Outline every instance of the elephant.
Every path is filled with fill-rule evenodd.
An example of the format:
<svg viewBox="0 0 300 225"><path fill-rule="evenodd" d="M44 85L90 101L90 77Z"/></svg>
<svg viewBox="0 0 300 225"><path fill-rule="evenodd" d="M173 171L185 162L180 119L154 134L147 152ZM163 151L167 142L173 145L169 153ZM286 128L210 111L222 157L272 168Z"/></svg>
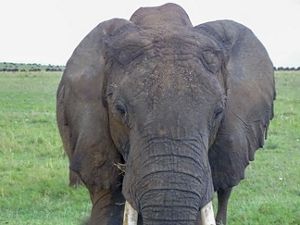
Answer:
<svg viewBox="0 0 300 225"><path fill-rule="evenodd" d="M273 116L273 102L276 96L273 66L266 49L250 29L239 23L229 20L218 20L193 26L186 12L178 5L169 3L158 7L141 7L128 19L113 19L102 22L91 31L78 45L67 63L57 91L57 121L64 148L69 157L72 177L78 176L89 192L92 203L91 217L87 223L91 225L119 225L123 223L134 224L152 225L181 224L187 225L206 224L226 224L228 202L232 188L243 179L246 167L254 158L255 151L263 146L266 138L268 126ZM210 214L211 222L206 221L205 215L212 212L211 203L214 192L217 192L218 210L215 217Z"/></svg>

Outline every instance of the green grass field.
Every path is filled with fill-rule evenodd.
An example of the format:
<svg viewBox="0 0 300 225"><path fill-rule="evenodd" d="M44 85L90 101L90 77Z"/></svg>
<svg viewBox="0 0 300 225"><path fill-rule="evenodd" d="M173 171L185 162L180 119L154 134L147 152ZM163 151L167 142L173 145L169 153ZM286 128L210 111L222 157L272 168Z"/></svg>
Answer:
<svg viewBox="0 0 300 225"><path fill-rule="evenodd" d="M73 189L68 187L68 162L63 152L56 125L55 114L55 94L61 73L24 73L0 73L0 224L19 225L23 224L34 225L40 224L53 225L62 225L79 224L89 213L91 207L87 191L83 188ZM235 188L229 203L229 225L264 225L268 224L277 225L300 225L300 72L278 72L276 76L277 88L277 98L275 106L276 115L269 128L269 138L263 150L256 153L256 159L247 169L246 179L239 186Z"/></svg>

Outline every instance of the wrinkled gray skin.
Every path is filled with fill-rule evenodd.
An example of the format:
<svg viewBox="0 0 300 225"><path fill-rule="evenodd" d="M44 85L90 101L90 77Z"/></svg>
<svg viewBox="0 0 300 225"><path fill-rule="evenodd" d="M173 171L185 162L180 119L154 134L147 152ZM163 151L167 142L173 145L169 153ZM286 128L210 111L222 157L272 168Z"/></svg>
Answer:
<svg viewBox="0 0 300 225"><path fill-rule="evenodd" d="M255 150L263 146L264 139L269 122L273 116L273 100L275 96L273 71L273 67L265 48L248 28L235 22L225 20L206 23L193 27L185 11L179 5L167 4L160 7L148 8L141 8L134 13L130 20L114 19L101 23L83 39L68 62L58 89L57 100L57 120L65 149L70 159L70 169L78 175L89 190L93 206L89 224L114 225L121 225L125 198L139 213L139 224L173 225L178 224L191 225L200 224L199 209L211 200L214 190L218 193L218 210L216 219L219 224L226 224L227 203L232 187L238 184L244 177L244 169L254 157ZM124 178L116 165L126 163L126 169Z"/></svg>

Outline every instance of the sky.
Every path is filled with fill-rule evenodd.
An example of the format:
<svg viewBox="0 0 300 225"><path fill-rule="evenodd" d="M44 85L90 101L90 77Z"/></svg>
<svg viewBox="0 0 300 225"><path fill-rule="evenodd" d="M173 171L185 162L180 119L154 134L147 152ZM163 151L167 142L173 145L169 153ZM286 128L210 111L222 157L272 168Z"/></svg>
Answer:
<svg viewBox="0 0 300 225"><path fill-rule="evenodd" d="M129 19L136 9L147 6L155 6L170 2L176 3L180 5L185 9L194 26L208 21L223 19L230 19L241 23L249 27L256 35L265 46L275 66L283 66L296 67L300 66L300 0L195 0L175 0L171 1L155 0L129 0L125 1L109 0L106 1L100 0L0 0L0 6L1 10L0 17L0 62L38 63L45 64L55 64L64 65L80 41L98 24L103 21L114 18L120 18Z"/></svg>

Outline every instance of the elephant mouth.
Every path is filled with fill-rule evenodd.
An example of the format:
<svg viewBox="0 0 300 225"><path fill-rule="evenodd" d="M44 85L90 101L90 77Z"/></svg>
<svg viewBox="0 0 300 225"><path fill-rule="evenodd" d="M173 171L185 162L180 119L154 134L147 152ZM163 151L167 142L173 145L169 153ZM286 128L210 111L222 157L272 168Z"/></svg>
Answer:
<svg viewBox="0 0 300 225"><path fill-rule="evenodd" d="M138 212L130 205L128 201L126 201L124 210L123 225L137 225L138 221ZM202 225L216 225L212 204L211 200L210 202L203 207L202 207L200 211L201 215L201 219Z"/></svg>

